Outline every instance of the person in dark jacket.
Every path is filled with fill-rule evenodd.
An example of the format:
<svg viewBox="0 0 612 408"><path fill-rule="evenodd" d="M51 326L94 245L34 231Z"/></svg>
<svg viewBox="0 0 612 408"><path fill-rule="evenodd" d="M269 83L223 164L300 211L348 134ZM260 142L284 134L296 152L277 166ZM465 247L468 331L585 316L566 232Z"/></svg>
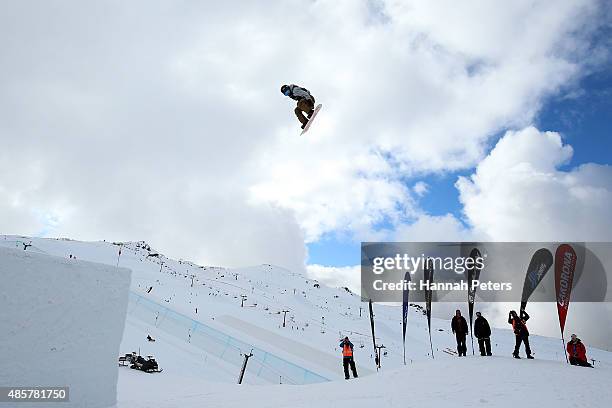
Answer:
<svg viewBox="0 0 612 408"><path fill-rule="evenodd" d="M458 356L466 356L467 349L466 342L466 337L468 333L468 325L465 319L461 314L460 310L456 310L456 314L453 318L451 322L451 326L452 332L456 335Z"/></svg>
<svg viewBox="0 0 612 408"><path fill-rule="evenodd" d="M301 124L301 128L304 129L304 128L313 114L315 106L315 100L314 98L307 89L292 84L290 85L282 85L281 92L286 96L297 101L297 105L294 111ZM307 114L306 118L303 113Z"/></svg>
<svg viewBox="0 0 612 408"><path fill-rule="evenodd" d="M521 343L525 343L525 349L528 359L533 359L528 339L529 333L526 322L530 317L525 310L520 310L520 317L513 309L509 314L508 323L512 325L514 333L516 337L515 350L514 348L513 357L519 359L519 351Z"/></svg>
<svg viewBox="0 0 612 408"><path fill-rule="evenodd" d="M586 349L584 345L581 341L576 334L572 334L571 339L567 344L567 351L570 364L575 365L586 367L593 367L587 360L586 353Z"/></svg>
<svg viewBox="0 0 612 408"><path fill-rule="evenodd" d="M490 340L491 330L487 320L482 316L480 312L476 312L477 317L474 323L474 334L477 338L480 352L481 356L492 356Z"/></svg>
<svg viewBox="0 0 612 408"><path fill-rule="evenodd" d="M358 377L354 360L353 355L353 350L354 346L346 336L340 344L340 348L342 349L343 361L343 365L345 377L347 380L350 378L349 371L349 365L350 367L354 378Z"/></svg>

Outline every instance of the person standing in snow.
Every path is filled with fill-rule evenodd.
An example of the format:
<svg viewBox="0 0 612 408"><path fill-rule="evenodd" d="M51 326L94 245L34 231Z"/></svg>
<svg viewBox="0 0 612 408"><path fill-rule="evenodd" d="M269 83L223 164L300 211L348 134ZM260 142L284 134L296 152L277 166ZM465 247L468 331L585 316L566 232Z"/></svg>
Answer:
<svg viewBox="0 0 612 408"><path fill-rule="evenodd" d="M281 85L281 92L285 95L297 101L297 105L294 111L301 124L303 130L314 112L315 104L315 100L314 98L307 89L291 84L293 85ZM307 116L303 116L305 112Z"/></svg>
<svg viewBox="0 0 612 408"><path fill-rule="evenodd" d="M586 367L593 367L587 360L586 353L586 349L584 345L581 341L576 334L572 334L571 339L567 344L567 351L570 364L575 365Z"/></svg>
<svg viewBox="0 0 612 408"><path fill-rule="evenodd" d="M491 330L487 320L482 316L480 312L476 312L477 317L474 323L474 334L478 340L479 349L481 356L491 356L491 345L490 340Z"/></svg>
<svg viewBox="0 0 612 408"><path fill-rule="evenodd" d="M349 364L354 378L358 377L354 360L353 355L353 350L354 346L346 336L340 344L340 348L342 349L343 361L343 365L345 377L347 380L350 378L349 371Z"/></svg>
<svg viewBox="0 0 612 408"><path fill-rule="evenodd" d="M514 358L519 359L519 351L521 343L525 343L525 349L528 359L533 359L528 339L529 333L526 322L530 317L525 310L520 310L520 317L513 309L509 314L508 323L512 325L516 338L515 348L513 354Z"/></svg>
<svg viewBox="0 0 612 408"><path fill-rule="evenodd" d="M468 333L468 325L465 319L461 314L460 310L456 309L456 314L453 318L451 322L451 326L452 332L456 335L458 356L466 356L467 349L466 342L466 337Z"/></svg>

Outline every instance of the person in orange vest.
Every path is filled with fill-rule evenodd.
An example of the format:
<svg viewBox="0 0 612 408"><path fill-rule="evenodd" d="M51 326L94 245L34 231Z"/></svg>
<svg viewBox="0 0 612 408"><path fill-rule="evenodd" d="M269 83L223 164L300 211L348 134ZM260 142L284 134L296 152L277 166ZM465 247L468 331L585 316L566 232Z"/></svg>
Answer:
<svg viewBox="0 0 612 408"><path fill-rule="evenodd" d="M525 349L528 359L532 359L535 358L531 355L531 351L528 338L529 334L526 324L526 322L530 317L525 310L520 310L520 317L513 309L509 314L508 323L512 325L516 338L515 348L513 354L514 358L519 359L519 351L521 343L525 343Z"/></svg>
<svg viewBox="0 0 612 408"><path fill-rule="evenodd" d="M588 363L586 355L586 349L584 345L581 341L576 334L572 334L571 339L567 344L567 351L570 364L575 365L587 367L592 367L591 363Z"/></svg>
<svg viewBox="0 0 612 408"><path fill-rule="evenodd" d="M346 336L340 344L340 348L342 349L343 361L343 365L345 377L347 380L350 378L349 373L349 364L354 378L358 377L354 360L353 355L353 345L350 341Z"/></svg>

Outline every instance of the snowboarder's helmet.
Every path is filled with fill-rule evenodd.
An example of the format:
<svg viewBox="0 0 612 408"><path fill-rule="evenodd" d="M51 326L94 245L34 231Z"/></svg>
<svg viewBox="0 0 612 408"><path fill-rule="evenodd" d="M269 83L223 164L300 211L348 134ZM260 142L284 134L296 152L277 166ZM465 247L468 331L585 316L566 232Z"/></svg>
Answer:
<svg viewBox="0 0 612 408"><path fill-rule="evenodd" d="M288 96L290 92L290 87L287 85L282 85L281 88L281 93L282 93L286 96Z"/></svg>

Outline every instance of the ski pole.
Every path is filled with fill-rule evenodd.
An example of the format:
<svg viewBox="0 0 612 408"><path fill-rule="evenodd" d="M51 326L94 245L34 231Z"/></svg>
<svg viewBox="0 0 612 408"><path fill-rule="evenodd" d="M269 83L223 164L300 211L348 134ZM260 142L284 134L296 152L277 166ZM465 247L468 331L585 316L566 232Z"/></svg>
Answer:
<svg viewBox="0 0 612 408"><path fill-rule="evenodd" d="M471 342L473 355L475 355L474 346L473 335L474 334L470 333L471 337Z"/></svg>

